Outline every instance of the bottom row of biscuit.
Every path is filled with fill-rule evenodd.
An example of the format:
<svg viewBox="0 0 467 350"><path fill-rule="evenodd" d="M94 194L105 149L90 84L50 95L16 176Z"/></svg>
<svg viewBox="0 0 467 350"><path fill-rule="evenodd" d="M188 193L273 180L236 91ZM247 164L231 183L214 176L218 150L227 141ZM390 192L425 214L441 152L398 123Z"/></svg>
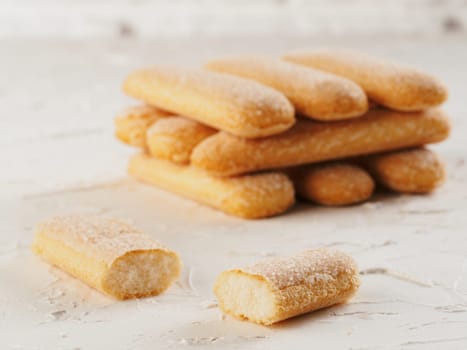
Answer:
<svg viewBox="0 0 467 350"><path fill-rule="evenodd" d="M119 299L124 299L157 295L167 289L179 276L181 269L181 261L177 254L128 224L112 219L87 215L70 215L48 219L37 226L33 250L50 263L60 268L98 290ZM220 307L223 311L236 317L267 325L298 315L346 301L354 294L360 285L358 269L353 259L344 253L329 249L314 249L289 257L279 257L268 259L251 266L222 272L215 282L214 289Z"/></svg>
<svg viewBox="0 0 467 350"><path fill-rule="evenodd" d="M250 219L266 217L280 214L293 205L296 191L299 196L323 205L348 205L364 201L371 197L375 186L374 179L383 186L397 192L406 193L426 193L432 191L443 182L445 175L444 168L436 154L424 147L406 150L396 151L357 158L351 160L307 165L287 169L282 172L276 171L226 178L215 177L188 165L181 165L151 157L145 154L138 154L131 159L129 165L129 174L140 180L202 203L232 215Z"/></svg>

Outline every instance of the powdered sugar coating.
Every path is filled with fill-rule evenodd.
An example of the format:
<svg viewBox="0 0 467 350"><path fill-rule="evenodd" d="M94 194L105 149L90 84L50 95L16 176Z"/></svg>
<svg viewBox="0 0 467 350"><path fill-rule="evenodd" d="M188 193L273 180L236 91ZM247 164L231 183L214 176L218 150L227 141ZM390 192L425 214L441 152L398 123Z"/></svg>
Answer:
<svg viewBox="0 0 467 350"><path fill-rule="evenodd" d="M135 71L127 78L124 84L124 91L129 95L181 115L185 115L218 129L224 130L243 137L258 137L275 134L285 130L294 123L294 108L283 94L271 88L251 80L236 77L226 74L212 72L200 69L193 69L170 66L156 66L151 68Z"/></svg>
<svg viewBox="0 0 467 350"><path fill-rule="evenodd" d="M322 49L310 51L299 51L288 54L284 57L288 61L312 67L345 77L354 81L362 87L371 99L382 105L395 109L405 111L416 111L436 106L447 100L447 89L437 78L408 66L374 57L352 50Z"/></svg>
<svg viewBox="0 0 467 350"><path fill-rule="evenodd" d="M110 265L114 260L128 252L144 250L167 250L166 248L146 234L123 222L117 220L94 215L73 214L73 215L56 216L39 223L36 227L36 233L61 242L78 252L91 256L104 261Z"/></svg>
<svg viewBox="0 0 467 350"><path fill-rule="evenodd" d="M286 95L300 114L319 120L334 120L358 117L366 112L368 108L367 98L363 90L355 83L347 79L315 69L294 64L266 56L235 56L211 61L205 66L210 70L227 73L255 80L279 90Z"/></svg>
<svg viewBox="0 0 467 350"><path fill-rule="evenodd" d="M242 272L260 276L266 279L273 288L280 290L292 286L304 284L312 285L321 282L329 282L337 280L341 274L350 275L358 274L358 270L355 261L347 254L331 249L321 248L306 251L289 257L276 257L270 258L249 267L241 268Z"/></svg>
<svg viewBox="0 0 467 350"><path fill-rule="evenodd" d="M273 172L228 178L220 178L212 176L191 166L183 166L148 156L144 154L138 154L131 158L129 165L129 173L138 179L223 211L229 214L246 218L261 218L279 214L288 209L294 202L294 190L291 181L282 173Z"/></svg>
<svg viewBox="0 0 467 350"><path fill-rule="evenodd" d="M357 203L365 200L369 198L373 192L375 185L373 179L367 171L355 164L343 161L341 162L335 162L315 164L292 168L287 173L294 183L296 191L300 196L306 199L311 200L323 205L347 205Z"/></svg>
<svg viewBox="0 0 467 350"><path fill-rule="evenodd" d="M446 176L444 167L436 153L424 148L416 148L370 156L362 159L362 163L366 166L377 180L383 185L395 191L406 193L426 193L432 191L441 185L444 181Z"/></svg>
<svg viewBox="0 0 467 350"><path fill-rule="evenodd" d="M354 156L368 154L438 142L448 137L450 130L450 124L446 115L441 111L436 109L413 113L406 113L381 109L372 109L365 116L351 120L328 123L318 123L310 121L300 120L289 130L281 134L255 140L242 139L222 132L211 136L204 140L194 149L191 159L192 164L213 174L220 176L230 176L265 169L270 169L344 158Z"/></svg>
<svg viewBox="0 0 467 350"><path fill-rule="evenodd" d="M346 254L332 249L321 248L306 251L292 256L270 258L251 266L222 272L215 283L214 291L219 301L219 306L224 312L262 324L269 325L286 319L295 316L347 301L357 291L360 285L359 272L353 259Z"/></svg>

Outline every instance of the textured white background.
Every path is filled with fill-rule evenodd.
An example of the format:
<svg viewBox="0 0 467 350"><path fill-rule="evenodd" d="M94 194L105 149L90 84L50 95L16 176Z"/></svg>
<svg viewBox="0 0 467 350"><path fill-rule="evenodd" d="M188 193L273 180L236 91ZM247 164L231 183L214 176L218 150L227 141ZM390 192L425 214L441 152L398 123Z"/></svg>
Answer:
<svg viewBox="0 0 467 350"><path fill-rule="evenodd" d="M80 0L2 0L0 15L0 35L5 36L64 37L114 37L122 33L155 38L179 36L190 37L221 37L232 35L259 35L362 34L369 35L395 33L404 34L437 33L461 29L467 25L467 1L461 0L262 0Z"/></svg>
<svg viewBox="0 0 467 350"><path fill-rule="evenodd" d="M467 349L467 208L466 124L467 38L465 31L466 1L187 1L0 1L0 349L205 349L296 349L313 347L327 349ZM450 177L444 187L431 196L401 196L379 193L370 203L347 208L325 209L303 203L282 217L252 222L236 219L165 192L136 183L125 175L126 159L134 151L118 143L112 135L112 118L118 110L132 102L118 91L122 79L132 68L157 62L197 65L210 58L228 53L257 52L278 55L293 48L325 46L351 46L416 65L442 78L450 88L450 100L444 107L453 119L454 131L448 142L434 147L445 159ZM55 214L71 212L97 213L127 219L181 253L185 266L181 280L161 297L125 302L112 301L37 259L29 250L33 227L38 220ZM212 301L211 286L216 275L225 268L246 264L270 255L290 253L310 247L326 245L352 253L362 269L383 268L399 278L386 274L363 275L361 291L348 305L334 307L269 328L222 318Z"/></svg>

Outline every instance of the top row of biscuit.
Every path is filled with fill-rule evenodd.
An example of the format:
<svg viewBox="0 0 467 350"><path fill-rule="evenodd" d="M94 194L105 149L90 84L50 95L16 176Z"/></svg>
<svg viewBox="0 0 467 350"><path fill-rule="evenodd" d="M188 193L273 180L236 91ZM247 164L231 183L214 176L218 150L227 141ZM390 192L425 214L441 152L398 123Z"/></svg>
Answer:
<svg viewBox="0 0 467 350"><path fill-rule="evenodd" d="M240 137L255 138L278 134L290 128L295 123L295 114L321 121L333 121L360 117L366 113L369 107L369 100L391 109L402 111L417 111L437 106L447 99L447 90L439 80L427 74L406 66L385 61L353 51L339 50L320 50L291 53L280 59L258 56L241 56L211 61L205 65L205 69L195 69L160 66L135 71L124 81L124 91L131 96L163 109L182 115L188 116L200 122Z"/></svg>

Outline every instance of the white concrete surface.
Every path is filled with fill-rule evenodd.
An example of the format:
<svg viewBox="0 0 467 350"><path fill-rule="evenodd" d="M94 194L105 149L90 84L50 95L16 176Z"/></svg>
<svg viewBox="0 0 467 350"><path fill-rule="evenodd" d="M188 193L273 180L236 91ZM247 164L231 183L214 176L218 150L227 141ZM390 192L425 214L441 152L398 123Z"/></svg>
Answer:
<svg viewBox="0 0 467 350"><path fill-rule="evenodd" d="M200 349L306 349L467 349L467 157L466 90L467 36L419 37L407 36L358 39L276 37L196 40L126 40L4 39L0 41L0 321L0 349L8 349ZM276 54L299 46L352 46L414 64L441 77L450 88L451 96L445 108L453 118L454 130L450 141L434 147L446 161L450 177L445 185L431 196L400 196L380 194L369 203L348 208L328 209L302 204L280 217L258 221L239 220L162 191L135 182L125 175L126 161L132 150L118 143L113 137L112 119L116 111L131 102L119 92L120 81L131 68L154 62L172 62L195 65L208 58L226 53L255 51ZM128 220L181 253L185 265L183 275L176 285L160 297L124 302L114 302L39 260L29 249L35 223L52 215L71 212L99 213ZM349 304L327 309L268 328L221 317L210 292L214 278L223 269L252 262L269 255L290 253L310 247L334 246L353 254L362 270L373 273L362 275L362 288Z"/></svg>
<svg viewBox="0 0 467 350"><path fill-rule="evenodd" d="M0 5L0 37L71 37L75 38L104 37L108 38L121 35L156 38L171 37L215 37L220 38L231 35L303 35L318 34L322 35L357 34L406 34L437 33L467 30L467 3L462 0L324 0L67 0L1 0Z"/></svg>

